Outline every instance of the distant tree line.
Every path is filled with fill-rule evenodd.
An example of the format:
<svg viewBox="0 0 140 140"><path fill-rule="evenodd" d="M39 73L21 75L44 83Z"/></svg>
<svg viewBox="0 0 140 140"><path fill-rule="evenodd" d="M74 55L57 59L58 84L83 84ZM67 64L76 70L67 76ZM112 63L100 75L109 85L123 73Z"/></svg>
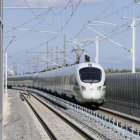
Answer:
<svg viewBox="0 0 140 140"><path fill-rule="evenodd" d="M106 74L115 73L127 73L132 71L129 69L125 69L119 70L121 69L114 69L110 68L106 70L105 69ZM140 72L140 68L136 68L136 72Z"/></svg>

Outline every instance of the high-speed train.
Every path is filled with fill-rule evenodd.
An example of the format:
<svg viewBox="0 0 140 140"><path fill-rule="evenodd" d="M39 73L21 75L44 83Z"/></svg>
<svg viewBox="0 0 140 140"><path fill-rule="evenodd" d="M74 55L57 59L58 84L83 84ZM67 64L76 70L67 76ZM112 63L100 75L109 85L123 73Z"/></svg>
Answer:
<svg viewBox="0 0 140 140"><path fill-rule="evenodd" d="M56 69L50 71L20 76L14 76L8 77L8 86L20 86L20 87L24 86L49 91L52 93L56 93L60 95L75 99L77 102L82 103L89 103L98 105L102 105L105 100L106 92L105 77L105 73L102 67L98 64L87 62L85 63L81 63L69 66Z"/></svg>

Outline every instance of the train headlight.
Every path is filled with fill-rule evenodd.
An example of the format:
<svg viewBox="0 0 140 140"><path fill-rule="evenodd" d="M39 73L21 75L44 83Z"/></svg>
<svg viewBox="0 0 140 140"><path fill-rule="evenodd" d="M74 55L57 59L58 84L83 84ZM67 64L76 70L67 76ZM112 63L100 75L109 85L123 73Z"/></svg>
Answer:
<svg viewBox="0 0 140 140"><path fill-rule="evenodd" d="M101 90L101 86L100 86L96 88L98 89L97 90L101 91L99 90Z"/></svg>
<svg viewBox="0 0 140 140"><path fill-rule="evenodd" d="M87 89L83 86L81 86L81 88L83 91Z"/></svg>

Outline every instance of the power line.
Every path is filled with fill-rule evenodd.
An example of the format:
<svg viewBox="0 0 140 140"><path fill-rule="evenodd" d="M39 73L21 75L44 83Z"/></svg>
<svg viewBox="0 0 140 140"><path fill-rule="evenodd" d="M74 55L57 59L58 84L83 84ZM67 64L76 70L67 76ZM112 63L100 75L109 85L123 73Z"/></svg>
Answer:
<svg viewBox="0 0 140 140"><path fill-rule="evenodd" d="M25 29L14 27L12 24L5 20L5 22L15 30L23 30L27 31L27 32L22 35L18 37L16 37L16 41L22 38L27 35L29 35L29 33L28 32L34 31L39 32L36 30L34 30L35 27L45 21L45 19L50 10L49 8L47 12L48 13L46 13L44 18L42 20L41 18L41 22L40 20L37 24L33 25L30 29Z"/></svg>
<svg viewBox="0 0 140 140"><path fill-rule="evenodd" d="M59 32L63 32L62 31L67 25L77 10L82 0L79 0L79 1L76 7L72 13L71 14L69 18L61 28Z"/></svg>
<svg viewBox="0 0 140 140"><path fill-rule="evenodd" d="M109 8L114 2L114 0L112 0L110 4L109 2L109 5L101 12L99 13L101 14L97 14L99 15L95 18L96 21L97 17L100 17L104 12L105 14L105 11L109 9ZM76 34L74 38L75 38L80 35L80 34L84 29L84 28L88 23L87 21L81 28L81 30Z"/></svg>
<svg viewBox="0 0 140 140"><path fill-rule="evenodd" d="M114 12L110 14L100 18L96 18L96 20L99 20L108 18L119 13L124 10L133 6L132 4L136 3L134 1L134 0L127 5Z"/></svg>
<svg viewBox="0 0 140 140"><path fill-rule="evenodd" d="M70 18L67 21L62 28L62 26L59 32L61 32L67 25L76 11L82 0L79 1L74 11L72 12L72 14L71 14ZM45 43L46 44L48 41L51 41L57 38L57 36L56 37L54 37L49 40L48 40L41 44L43 44ZM72 0L69 0L68 4L65 7L64 9L66 9L71 2ZM12 30L14 30L17 29L17 27L13 27L13 29ZM30 8L27 2L27 1L25 1L29 8ZM25 24L19 25L22 26L25 25L26 23ZM33 18L33 20L37 17ZM52 11L52 9L50 9ZM29 32L30 30L28 30ZM8 33L8 32L5 32ZM19 27L19 26L18 26ZM40 45L39 45L40 46Z"/></svg>
<svg viewBox="0 0 140 140"><path fill-rule="evenodd" d="M82 0L79 0L79 1L75 9L72 13L70 17L66 22L61 28L57 35L54 37L44 42L39 45L37 45L36 47L30 48L32 49L37 48L44 45L49 42L55 40L57 37L67 25L71 19L73 15L74 15L80 4ZM28 51L27 49L26 51ZM30 50L30 49L29 48L29 50Z"/></svg>
<svg viewBox="0 0 140 140"><path fill-rule="evenodd" d="M37 15L36 15L28 3L27 0L24 0L24 1L29 9L30 11L34 16L35 17L38 19Z"/></svg>
<svg viewBox="0 0 140 140"><path fill-rule="evenodd" d="M82 26L80 30L74 37L75 38L77 38L84 29L88 23L88 22Z"/></svg>
<svg viewBox="0 0 140 140"><path fill-rule="evenodd" d="M98 20L105 19L111 16L115 15L119 13L125 9L129 8L133 6L132 3L134 4L135 3L134 0L132 1L125 6L114 12L110 14L103 17L99 18L104 12L105 14L105 11L109 9L109 8L114 2L115 1L111 1L107 7L95 18L91 21ZM87 25L89 21L87 21L81 28L79 32L74 36L77 37L78 37L82 31L83 31L85 26Z"/></svg>
<svg viewBox="0 0 140 140"><path fill-rule="evenodd" d="M131 30L131 28L126 28L128 29L125 29L119 32L112 34L112 36L117 36L115 35L121 34L129 30ZM140 23L135 26L135 27L140 26Z"/></svg>
<svg viewBox="0 0 140 140"><path fill-rule="evenodd" d="M54 12L52 8L52 13L55 15L60 14L69 7L70 3L74 0L69 0L67 4L62 10L58 12Z"/></svg>
<svg viewBox="0 0 140 140"><path fill-rule="evenodd" d="M33 49L38 48L45 45L49 42L56 39L58 37L54 37L50 39L48 39L48 40L43 42L43 43L38 44L40 45L36 45L36 46L29 49L19 51L11 55L15 55L21 53L25 53L25 52ZM57 34L61 34L59 31Z"/></svg>
<svg viewBox="0 0 140 140"><path fill-rule="evenodd" d="M26 21L23 23L15 27L18 28L19 28L33 21L38 19L44 15L50 10L53 8L48 8L47 11L43 12L36 16L39 18L34 17L31 19L27 21ZM15 28L13 28L10 30L5 32L4 34L10 33L11 32L15 30ZM11 25L7 20L3 20L6 21L11 27Z"/></svg>
<svg viewBox="0 0 140 140"><path fill-rule="evenodd" d="M11 55L17 56L15 55L18 55L20 53L24 53L30 50L41 47L42 46L48 44L48 42L55 40L57 37L58 36L54 37L48 40L43 42L44 43L41 43L38 45L29 49L19 51ZM65 34L63 33L57 32L59 33L56 34ZM55 33L55 32L54 31L54 33Z"/></svg>
<svg viewBox="0 0 140 140"><path fill-rule="evenodd" d="M12 39L6 47L5 50L9 49L8 48L15 39L16 35L15 37L14 35Z"/></svg>
<svg viewBox="0 0 140 140"><path fill-rule="evenodd" d="M12 7L5 6L5 7L2 8L5 9L20 9L18 10L25 9L29 9L29 7L19 7L15 6L17 7L12 6ZM50 7L30 7L30 9L48 9Z"/></svg>
<svg viewBox="0 0 140 140"><path fill-rule="evenodd" d="M122 30L122 31L111 34L113 33L111 32L105 35L109 37L110 36L114 37L115 36L123 33L129 30L131 30L131 28L129 28ZM104 37L99 37L99 41L100 40L104 39ZM94 42L91 42L85 45L84 46L84 47L92 43ZM136 27L140 26L140 23L135 26ZM120 26L123 27L125 25Z"/></svg>
<svg viewBox="0 0 140 140"><path fill-rule="evenodd" d="M107 6L107 7L100 12L96 17L94 20L96 20L103 14L113 5L114 1L115 0L112 0Z"/></svg>

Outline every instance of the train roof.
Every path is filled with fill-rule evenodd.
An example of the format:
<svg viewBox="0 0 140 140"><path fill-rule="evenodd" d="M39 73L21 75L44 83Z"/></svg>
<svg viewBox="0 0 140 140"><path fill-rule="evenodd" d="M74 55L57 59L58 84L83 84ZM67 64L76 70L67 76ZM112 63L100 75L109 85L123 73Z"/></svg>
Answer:
<svg viewBox="0 0 140 140"><path fill-rule="evenodd" d="M49 74L51 77L51 73L53 76L53 73L65 74L69 74L74 73L74 71L78 70L85 67L95 67L100 69L103 70L102 66L98 64L89 62L85 62L87 63L80 63L68 66L59 68L57 69L52 70L40 73L36 73L38 74L34 75L36 77L37 76L42 77L46 75L47 74Z"/></svg>
<svg viewBox="0 0 140 140"><path fill-rule="evenodd" d="M20 75L8 76L8 80L9 79L15 78L14 79L16 78L17 79L22 79L23 77L28 79L32 78L34 74L27 74L23 75Z"/></svg>
<svg viewBox="0 0 140 140"><path fill-rule="evenodd" d="M99 64L91 62L87 62L85 63L81 63L77 65L78 69L80 69L84 67L95 67L101 69L103 69L103 67Z"/></svg>
<svg viewBox="0 0 140 140"><path fill-rule="evenodd" d="M10 79L14 78L15 80L15 78L20 79L24 77L25 78L29 79L33 77L39 76L43 77L44 75L49 74L50 75L54 73L52 72L57 72L61 74L61 73L65 74L64 73L68 74L72 73L76 70L78 70L84 67L95 67L103 70L102 66L98 64L91 62L87 62L83 63L80 63L64 67L59 68L52 70L44 72L31 74L21 75L12 76L8 76L8 79Z"/></svg>

